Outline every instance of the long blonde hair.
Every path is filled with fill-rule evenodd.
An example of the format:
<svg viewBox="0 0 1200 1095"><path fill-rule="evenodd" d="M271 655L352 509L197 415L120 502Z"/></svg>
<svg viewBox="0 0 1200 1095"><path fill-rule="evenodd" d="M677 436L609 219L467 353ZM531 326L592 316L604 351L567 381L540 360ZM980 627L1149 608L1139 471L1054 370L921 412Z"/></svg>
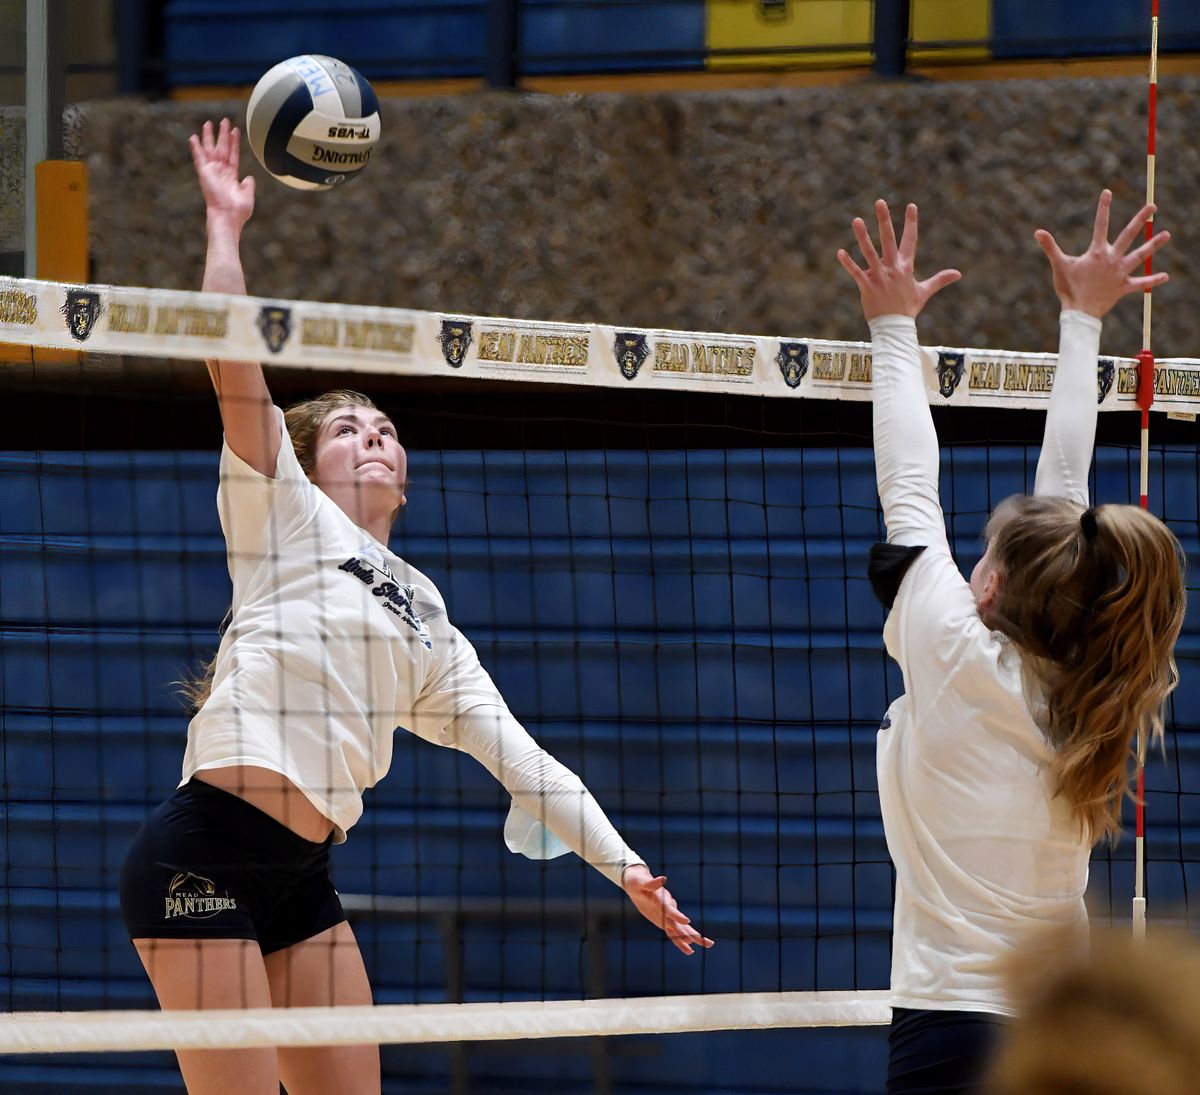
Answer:
<svg viewBox="0 0 1200 1095"><path fill-rule="evenodd" d="M376 406L370 398L363 394L349 389L337 389L311 399L294 403L284 410L285 425L300 467L309 477L313 473L316 461L316 438L321 426L333 411L350 406L359 406L376 411ZM212 656L202 662L174 683L180 696L191 712L198 712L210 694L215 671L216 655L215 651Z"/></svg>
<svg viewBox="0 0 1200 1095"><path fill-rule="evenodd" d="M1172 652L1183 622L1186 597L1183 553L1177 540L1161 521L1136 506L1113 504L1090 509L1063 498L1016 496L1000 504L987 524L988 551L1002 574L997 598L984 614L985 623L1009 636L1019 648L1027 681L1045 700L1045 733L1055 752L1053 775L1055 790L1067 800L1083 834L1095 841L1119 833L1121 802L1127 790L1135 740L1161 742L1163 702L1179 680Z"/></svg>

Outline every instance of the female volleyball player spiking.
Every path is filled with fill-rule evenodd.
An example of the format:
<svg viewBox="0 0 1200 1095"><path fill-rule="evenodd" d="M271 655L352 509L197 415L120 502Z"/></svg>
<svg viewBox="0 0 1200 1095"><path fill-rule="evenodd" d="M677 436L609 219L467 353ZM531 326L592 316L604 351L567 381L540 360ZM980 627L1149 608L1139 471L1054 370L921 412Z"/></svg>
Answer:
<svg viewBox="0 0 1200 1095"><path fill-rule="evenodd" d="M1133 505L1089 505L1087 482L1096 424L1098 344L1102 318L1121 297L1167 280L1131 276L1140 263L1169 240L1166 232L1130 251L1154 208L1146 205L1109 244L1110 192L1100 197L1091 245L1081 257L1066 256L1045 229L1035 235L1050 262L1061 311L1059 360L1033 494L1001 502L986 524L986 552L967 582L951 556L938 495L939 448L928 404L914 320L930 297L961 276L947 269L922 282L914 276L918 209L909 204L899 245L886 203L876 203L881 247L877 253L862 219L852 222L866 269L839 250L837 259L857 283L873 340L875 465L889 541L872 550L870 579L888 609L885 644L903 670L905 694L890 707L879 734L877 758L881 811L896 875L888 1093L973 1092L997 1021L1010 1012L996 965L1008 953L1046 925L1065 925L1086 934L1085 889L1090 845L1117 832L1133 743L1139 728L1161 735L1161 706L1177 680L1172 653L1183 619L1185 596L1180 545L1161 522Z"/></svg>
<svg viewBox="0 0 1200 1095"><path fill-rule="evenodd" d="M357 393L332 393L279 414L257 362L209 362L225 432L218 502L233 586L233 605L201 707L191 722L181 785L140 830L125 863L120 893L126 925L164 1008L370 1004L371 994L361 956L330 879L328 852L362 814L362 792L387 773L396 723L429 740L469 752L503 783L515 800L506 834L511 845L544 853L544 827L623 889L634 905L685 953L713 945L689 924L663 883L624 842L579 779L541 749L514 718L467 640L448 621L443 600L431 581L388 550L389 529L405 498L406 456L390 420ZM179 1052L181 1069L191 1095L277 1095L281 1078L289 1094L380 1091L379 1049L365 1046ZM240 133L224 119L215 133L210 122L189 141L208 216L204 290L244 294L239 235L254 206L253 178L238 179Z"/></svg>

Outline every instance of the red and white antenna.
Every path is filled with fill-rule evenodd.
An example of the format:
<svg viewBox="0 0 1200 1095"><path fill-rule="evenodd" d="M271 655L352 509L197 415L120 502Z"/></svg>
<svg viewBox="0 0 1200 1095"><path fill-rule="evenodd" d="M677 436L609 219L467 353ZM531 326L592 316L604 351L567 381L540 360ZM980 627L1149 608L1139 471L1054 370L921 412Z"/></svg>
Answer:
<svg viewBox="0 0 1200 1095"><path fill-rule="evenodd" d="M1147 285L1143 297L1143 347L1138 356L1138 377L1137 402L1141 412L1140 484L1140 506L1148 510L1149 462L1149 413L1154 397L1154 360L1151 343L1152 289ZM1139 728L1137 747L1139 759L1136 776L1136 819L1134 895L1132 917L1135 938L1143 938L1146 930L1145 864L1145 774L1143 760L1146 747L1143 730ZM1146 181L1146 203L1153 203L1155 191L1155 155L1159 14L1159 0L1151 0L1151 40L1148 97L1148 131ZM1152 215L1146 225L1146 240L1154 236L1154 219ZM1145 261L1144 275L1152 275L1153 256L1148 254Z"/></svg>

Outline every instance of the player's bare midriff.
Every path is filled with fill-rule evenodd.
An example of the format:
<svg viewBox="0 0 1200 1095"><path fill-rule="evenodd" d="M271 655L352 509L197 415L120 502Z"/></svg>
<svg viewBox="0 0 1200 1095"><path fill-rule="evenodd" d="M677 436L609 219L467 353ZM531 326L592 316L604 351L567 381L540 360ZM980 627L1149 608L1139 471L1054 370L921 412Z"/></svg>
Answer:
<svg viewBox="0 0 1200 1095"><path fill-rule="evenodd" d="M241 798L306 840L315 843L323 841L333 830L333 823L317 810L298 787L282 774L263 768L245 765L200 770L194 778Z"/></svg>

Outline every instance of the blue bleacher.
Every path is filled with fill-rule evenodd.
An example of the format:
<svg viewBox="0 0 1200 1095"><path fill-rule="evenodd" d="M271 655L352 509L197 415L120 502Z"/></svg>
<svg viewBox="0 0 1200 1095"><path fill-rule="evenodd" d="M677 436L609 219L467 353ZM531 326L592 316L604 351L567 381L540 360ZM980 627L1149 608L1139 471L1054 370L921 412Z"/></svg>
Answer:
<svg viewBox="0 0 1200 1095"><path fill-rule="evenodd" d="M886 985L892 881L875 798L874 739L879 718L900 682L881 650L882 613L863 578L867 550L880 532L869 449L412 453L413 490L392 546L433 578L517 714L552 752L581 774L636 849L670 873L673 891L721 946L695 962L673 961L656 935L628 917L604 953L609 991L634 994L879 987ZM215 453L0 454L0 770L5 867L0 938L0 1008L33 1009L152 1006L152 994L118 923L115 878L135 826L177 781L187 722L169 683L212 648L229 593L215 504ZM613 900L612 886L572 857L544 865L508 855L499 836L507 803L501 789L470 759L398 733L391 774L367 799L366 815L334 858L343 893ZM806 1091L872 1091L882 1068L881 1031L756 1034L765 1048L746 1072L746 1043L724 1037L652 1039L612 1062L619 1092L651 1092L666 1059L678 1092L796 1090L793 1047L805 1047ZM1157 910L1174 910L1196 889L1200 831L1200 693L1194 683L1200 625L1193 608L1179 652L1183 681L1173 700L1167 758L1149 769L1150 894ZM574 927L513 923L468 925L464 943L467 998L583 993L584 942ZM947 449L943 488L962 565L973 564L985 515L1000 498L1029 485L1036 454L1022 448ZM356 926L380 1002L441 1000L445 991L442 940L428 923L366 919ZM1154 509L1166 513L1192 555L1198 550L1195 452L1156 452ZM1091 901L1100 914L1127 910L1132 841L1096 855ZM544 1059L480 1051L471 1061L493 1090L542 1091ZM123 1071L107 1059L88 1091L172 1091L169 1061L145 1054ZM24 1058L0 1069L0 1092L69 1091L62 1060ZM1127 501L1136 487L1135 453L1103 448L1096 459L1098 496ZM390 1048L385 1057L410 1092L446 1060L432 1051ZM561 1063L556 1090L569 1091L570 1066Z"/></svg>

